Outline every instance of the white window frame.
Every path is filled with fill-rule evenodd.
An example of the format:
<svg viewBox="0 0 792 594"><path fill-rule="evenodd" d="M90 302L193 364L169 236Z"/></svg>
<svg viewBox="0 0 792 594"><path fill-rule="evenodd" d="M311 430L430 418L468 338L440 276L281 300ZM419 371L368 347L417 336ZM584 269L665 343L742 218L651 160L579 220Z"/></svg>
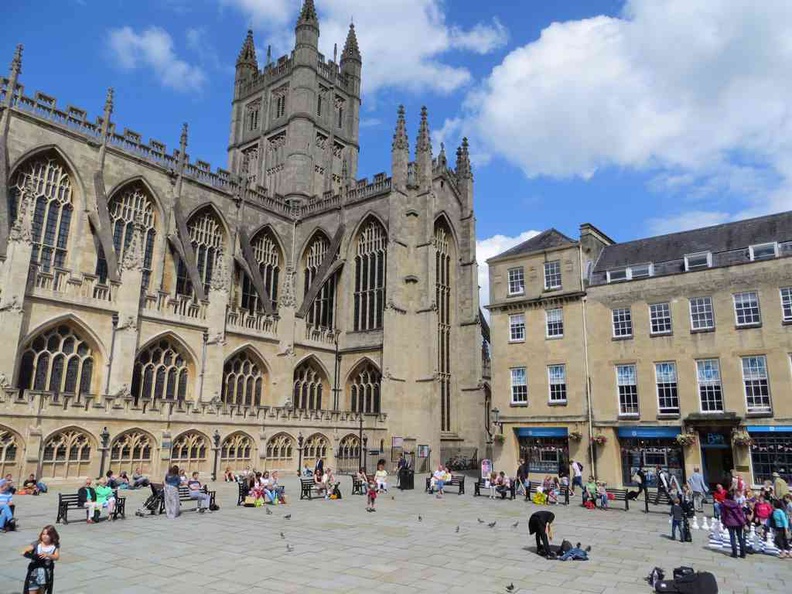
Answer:
<svg viewBox="0 0 792 594"><path fill-rule="evenodd" d="M617 268L619 269L607 270L607 283L618 282L624 282L630 280L630 273L629 268ZM616 274L619 274L623 272L625 277L614 278Z"/></svg>
<svg viewBox="0 0 792 594"><path fill-rule="evenodd" d="M544 290L555 290L562 289L562 279L561 260L553 260L555 261L545 262L543 270L544 272ZM554 271L549 273L548 268L550 267L557 267L557 275ZM553 282L557 277L557 284L551 284L548 282L551 278Z"/></svg>
<svg viewBox="0 0 792 594"><path fill-rule="evenodd" d="M512 405L528 405L528 384L527 371L525 367L516 367L514 368L510 368L510 375L511 397L510 401ZM521 399L515 399L515 388L524 388L524 397L520 396ZM515 383L515 372L522 372L522 383Z"/></svg>
<svg viewBox="0 0 792 594"><path fill-rule="evenodd" d="M679 414L680 411L678 372L676 362L672 361L663 361L654 363L655 373L655 383L658 407L659 414ZM675 391L675 396L676 406L663 406L661 394L661 382L665 389L670 389L672 383ZM668 366L673 373L673 381L670 381L670 378L664 377L663 383L660 380L660 366ZM670 398L666 394L664 398Z"/></svg>
<svg viewBox="0 0 792 594"><path fill-rule="evenodd" d="M762 321L759 295L757 291L743 291L745 292L733 293L733 303L735 318L736 327L753 327L761 325ZM740 305L741 309L738 309L738 298L742 299L744 297L753 295L755 302L755 312L756 320L740 322L740 311L748 311L749 308L754 309L752 305L745 306L741 300ZM752 319L755 313L751 312Z"/></svg>
<svg viewBox="0 0 792 594"><path fill-rule="evenodd" d="M699 297L693 297L689 298L689 314L691 331L703 331L714 330L716 326L715 314L714 311L714 303L711 296L703 296ZM709 311L712 322L710 326L696 326L694 316L694 301L698 302L700 301L709 303Z"/></svg>
<svg viewBox="0 0 792 594"><path fill-rule="evenodd" d="M520 266L519 267L515 267L507 269L507 292L508 296L524 295L525 291L525 284L524 267ZM511 290L514 283L516 286L516 277L513 284L512 273L515 273L515 277L519 273L520 282L519 286L519 290Z"/></svg>
<svg viewBox="0 0 792 594"><path fill-rule="evenodd" d="M509 343L515 343L524 342L525 340L526 329L525 324L525 316L524 312L519 314L513 314L509 315ZM521 332L514 332L516 331L521 329ZM515 334L519 334L519 336L515 336Z"/></svg>
<svg viewBox="0 0 792 594"><path fill-rule="evenodd" d="M657 303L649 304L650 335L655 336L669 335L673 333L673 318L670 305L670 302ZM654 330L654 321L662 321L664 326L667 319L668 330ZM667 315L660 317L655 315L655 307L665 307Z"/></svg>
<svg viewBox="0 0 792 594"><path fill-rule="evenodd" d="M741 365L743 381L743 388L746 404L746 411L749 413L768 413L772 412L772 397L770 389L769 373L767 366L767 359L765 355L753 355L741 357ZM760 387L759 385L749 386L749 382L764 382L764 388L766 391L766 396L759 396L759 398L766 399L767 403L763 406L758 406L749 404L749 398L757 398L757 396L748 394L751 389ZM761 370L759 365L751 365L752 359L757 362L761 361ZM746 374L746 362L750 368L748 374Z"/></svg>
<svg viewBox="0 0 792 594"><path fill-rule="evenodd" d="M761 244L757 244L749 246L749 253L751 261L765 260L773 259L778 257L778 242L768 242ZM756 252L759 249L766 248L771 247L773 251L772 255L762 256L757 257Z"/></svg>
<svg viewBox="0 0 792 594"><path fill-rule="evenodd" d="M631 313L631 308L627 307L628 308L615 308L611 310L612 314L612 337L621 339L632 338L634 330ZM629 323L629 334L617 334L617 312L627 312L623 319L618 321L621 323Z"/></svg>
<svg viewBox="0 0 792 594"><path fill-rule="evenodd" d="M547 365L548 383L548 402L551 404L565 404L567 401L566 364ZM553 398L553 386L563 386L563 398ZM556 374L555 378L552 369L561 369L561 377Z"/></svg>
<svg viewBox="0 0 792 594"><path fill-rule="evenodd" d="M552 309L545 310L545 315L546 321L545 325L546 329L546 338L553 338L551 339L563 338L564 334L564 325L563 308L554 308ZM552 323L555 330L560 324L560 333L550 334L551 327ZM557 314L560 319L551 321L550 314L556 315L555 312L561 312Z"/></svg>
<svg viewBox="0 0 792 594"><path fill-rule="evenodd" d="M784 287L779 289L782 312L782 321L786 323L792 322L792 287Z"/></svg>
<svg viewBox="0 0 792 594"><path fill-rule="evenodd" d="M696 363L697 393L701 413L708 414L719 414L725 411L725 401L723 387L722 376L719 359L698 359ZM703 405L702 394L702 388L717 387L720 393L720 409L716 410L705 410ZM717 370L717 378L714 380L706 380L702 381L701 374L701 364L714 364L713 369Z"/></svg>
<svg viewBox="0 0 792 594"><path fill-rule="evenodd" d="M653 264L651 263L645 264L635 265L629 268L629 274L631 279L637 279L646 278L654 276ZM646 274L638 271L646 268Z"/></svg>
<svg viewBox="0 0 792 594"><path fill-rule="evenodd" d="M640 418L640 404L638 390L637 365L633 364L621 364L615 366L616 377L618 409L619 410L618 417L627 417ZM633 387L635 393L630 396L635 398L635 411L625 412L622 407L622 397L621 388ZM632 373L633 383L622 383L622 375L619 370L623 368L632 368Z"/></svg>
<svg viewBox="0 0 792 594"><path fill-rule="evenodd" d="M712 253L708 251L704 252L698 252L684 255L685 271L692 271L707 268L711 268L712 264ZM691 264L691 260L701 258L706 256L706 264L702 263L698 264Z"/></svg>

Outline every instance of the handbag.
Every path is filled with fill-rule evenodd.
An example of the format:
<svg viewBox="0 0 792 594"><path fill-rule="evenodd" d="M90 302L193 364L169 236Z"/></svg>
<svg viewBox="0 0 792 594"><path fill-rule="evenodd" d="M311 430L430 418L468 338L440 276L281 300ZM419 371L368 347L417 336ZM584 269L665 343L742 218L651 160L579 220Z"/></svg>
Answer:
<svg viewBox="0 0 792 594"><path fill-rule="evenodd" d="M256 497L252 496L246 496L244 500L244 506L247 507L254 507L256 503L257 499Z"/></svg>

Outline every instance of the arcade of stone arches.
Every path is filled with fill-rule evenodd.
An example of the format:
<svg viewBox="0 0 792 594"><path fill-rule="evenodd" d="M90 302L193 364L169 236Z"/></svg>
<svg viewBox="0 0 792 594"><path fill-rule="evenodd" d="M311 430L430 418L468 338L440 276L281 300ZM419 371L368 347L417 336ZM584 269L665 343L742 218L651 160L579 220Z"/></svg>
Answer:
<svg viewBox="0 0 792 594"><path fill-rule="evenodd" d="M106 468L130 473L136 469L147 475L156 476L164 473L169 465L175 464L189 472L197 471L205 475L215 472L221 474L227 467L236 472L254 469L296 471L301 448L302 459L312 463L317 458L323 458L343 473L357 470L361 451L359 436L351 433L333 441L320 431L304 437L280 430L261 442L246 432L235 430L220 438L216 448L211 437L202 431L191 429L181 432L172 439L164 437L159 440L152 433L140 428L131 428L110 436L105 454ZM10 473L16 478L32 471L45 480L75 479L98 474L102 437L77 426L66 427L43 436L37 468L25 467L24 460L29 459L25 441L20 434L0 424L0 477ZM218 467L213 469L216 458Z"/></svg>

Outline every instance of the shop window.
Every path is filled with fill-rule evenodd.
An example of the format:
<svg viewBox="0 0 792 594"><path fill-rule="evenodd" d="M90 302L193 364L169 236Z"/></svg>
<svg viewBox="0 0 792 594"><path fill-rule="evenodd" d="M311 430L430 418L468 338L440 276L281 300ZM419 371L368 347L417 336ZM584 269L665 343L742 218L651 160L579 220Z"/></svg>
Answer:
<svg viewBox="0 0 792 594"><path fill-rule="evenodd" d="M680 485L684 484L683 454L681 446L676 442L675 438L619 438L622 464L622 481L625 486L636 484L634 480L635 473L641 468L645 471L648 487L657 487L656 465L668 470L675 478Z"/></svg>
<svg viewBox="0 0 792 594"><path fill-rule="evenodd" d="M527 461L530 473L558 475L559 470L568 468L569 460L568 442L567 438L520 438L520 457Z"/></svg>
<svg viewBox="0 0 792 594"><path fill-rule="evenodd" d="M751 447L751 455L753 474L753 484L761 484L767 480L773 480L773 473L778 472L788 483L792 482L792 432L775 432L773 433L750 433L753 443Z"/></svg>

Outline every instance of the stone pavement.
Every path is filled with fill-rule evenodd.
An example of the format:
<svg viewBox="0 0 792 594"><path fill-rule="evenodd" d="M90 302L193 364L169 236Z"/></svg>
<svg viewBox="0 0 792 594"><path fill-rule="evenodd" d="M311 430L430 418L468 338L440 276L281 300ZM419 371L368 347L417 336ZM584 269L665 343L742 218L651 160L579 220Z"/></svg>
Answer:
<svg viewBox="0 0 792 594"><path fill-rule="evenodd" d="M266 510L236 507L236 486L216 482L220 512L201 515L189 511L173 522L164 516L138 518L133 514L147 493L127 492L127 519L88 526L82 521L58 527L62 543L61 559L56 568L56 592L97 594L265 591L282 592L417 592L502 593L513 582L516 592L542 594L647 594L651 591L643 579L655 565L670 570L682 564L715 573L722 594L792 592L792 562L759 555L740 560L706 548L706 532L694 531L692 545L669 541L667 516L661 513L586 510L577 505L551 507L556 516L556 544L564 538L593 546L590 562L548 561L525 549L536 545L527 532L527 519L537 506L521 501L496 501L451 493L441 500L418 491L394 491L377 499L377 513L366 513L364 497L349 495L351 479L342 477L342 501L298 501L296 477L285 479L291 504ZM27 561L18 553L35 538L39 529L56 518L57 488L42 497L16 497L20 532L0 534L0 594L21 592ZM498 522L493 529L477 522L477 518Z"/></svg>

